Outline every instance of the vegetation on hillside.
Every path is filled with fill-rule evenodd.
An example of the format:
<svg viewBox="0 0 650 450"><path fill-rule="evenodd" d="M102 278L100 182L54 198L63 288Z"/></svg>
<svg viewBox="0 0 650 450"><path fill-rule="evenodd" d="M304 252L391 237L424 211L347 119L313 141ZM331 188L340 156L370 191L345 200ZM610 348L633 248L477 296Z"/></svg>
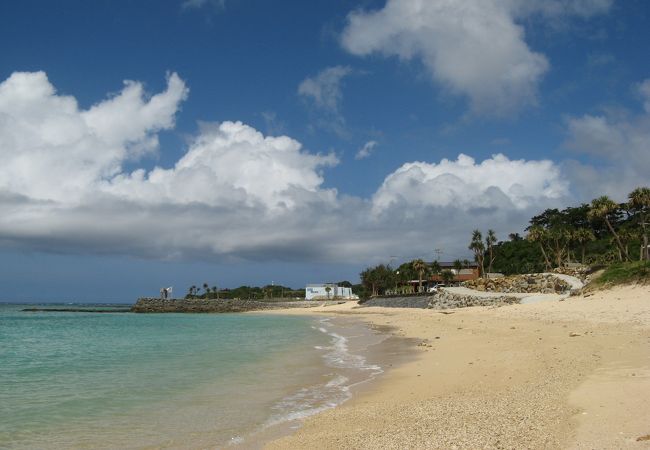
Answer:
<svg viewBox="0 0 650 450"><path fill-rule="evenodd" d="M593 265L611 266L611 273L604 282L613 282L620 279L643 279L650 256L648 249L648 221L650 217L650 187L639 187L630 193L627 202L617 204L605 195L597 198L590 203L563 209L547 209L530 219L525 236L515 233L510 234L508 239L500 242L492 229L484 235L479 229L473 231L468 247L474 255L474 261L478 264L481 275L491 272L498 272L507 275L548 271L571 262ZM420 259L401 264L396 270L385 264L367 268L360 274L363 288L362 296L382 295L385 291L411 280L417 280L420 287L423 280L434 274L443 275L439 264L435 261L429 264ZM455 269L468 265L457 261L453 263ZM450 279L449 273L445 273L446 278Z"/></svg>
<svg viewBox="0 0 650 450"><path fill-rule="evenodd" d="M615 263L607 267L599 277L592 281L591 288L599 288L613 286L623 284L631 284L633 283L650 284L650 261L634 261L632 262L622 262Z"/></svg>

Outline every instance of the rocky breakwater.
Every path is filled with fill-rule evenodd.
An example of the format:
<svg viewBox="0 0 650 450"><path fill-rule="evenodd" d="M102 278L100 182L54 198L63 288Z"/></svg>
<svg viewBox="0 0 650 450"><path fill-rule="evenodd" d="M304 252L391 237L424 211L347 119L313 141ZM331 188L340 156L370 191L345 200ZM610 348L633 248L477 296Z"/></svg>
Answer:
<svg viewBox="0 0 650 450"><path fill-rule="evenodd" d="M221 300L211 299L171 299L149 298L140 298L131 308L131 312L140 313L220 313L241 312L265 310L291 308L307 308L332 304L332 305L342 303L341 301L276 301L238 300L226 299Z"/></svg>
<svg viewBox="0 0 650 450"><path fill-rule="evenodd" d="M461 286L483 292L518 293L562 294L570 292L571 286L565 281L552 274L544 273L539 274L532 274L509 276L500 278L488 279L481 278L464 282Z"/></svg>
<svg viewBox="0 0 650 450"><path fill-rule="evenodd" d="M484 293L458 292L453 292L442 287L436 295L432 296L427 307L433 309L447 309L480 306L501 306L509 304L520 303L520 297L499 294L487 295Z"/></svg>
<svg viewBox="0 0 650 450"><path fill-rule="evenodd" d="M455 288L448 290L442 287L436 294L432 295L410 296L401 297L397 296L393 297L378 297L370 299L360 305L364 307L384 307L405 308L438 309L449 309L476 306L499 306L507 304L518 303L520 299L514 296L482 293L473 293L466 289L461 292L452 292Z"/></svg>

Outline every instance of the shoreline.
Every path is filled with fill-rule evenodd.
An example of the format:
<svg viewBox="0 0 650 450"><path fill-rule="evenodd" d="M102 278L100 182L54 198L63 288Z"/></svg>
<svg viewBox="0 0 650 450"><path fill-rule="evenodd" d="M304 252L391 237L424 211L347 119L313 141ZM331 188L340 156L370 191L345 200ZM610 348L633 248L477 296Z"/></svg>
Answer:
<svg viewBox="0 0 650 450"><path fill-rule="evenodd" d="M310 313L311 308L294 314L286 311L299 311L295 309L283 310L248 311L246 315L294 315L314 319L315 327L332 338L331 347L314 349L320 352L327 349L342 350L345 361L332 361L332 352L323 354L323 365L331 375L335 373L345 398L336 398L336 394L323 397L325 403L318 406L314 410L306 409L290 412L297 417L286 417L274 423L267 424L231 443L228 448L241 449L262 449L266 444L291 435L300 429L304 421L340 406L352 400L383 377L394 366L398 366L417 357L416 347L412 340L395 336L391 327L372 324L357 317L337 316ZM318 385L296 386L296 394L318 388ZM341 349L341 343L345 348Z"/></svg>
<svg viewBox="0 0 650 450"><path fill-rule="evenodd" d="M342 405L306 419L293 434L266 442L265 448L564 448L650 448L650 407L643 402L650 387L650 286L634 286L613 289L559 301L517 305L455 309L446 315L434 310L415 310L408 308L359 307L352 303L311 309L266 311L260 314L302 314L357 318L373 326L390 326L394 336L415 339L416 358L392 368Z"/></svg>

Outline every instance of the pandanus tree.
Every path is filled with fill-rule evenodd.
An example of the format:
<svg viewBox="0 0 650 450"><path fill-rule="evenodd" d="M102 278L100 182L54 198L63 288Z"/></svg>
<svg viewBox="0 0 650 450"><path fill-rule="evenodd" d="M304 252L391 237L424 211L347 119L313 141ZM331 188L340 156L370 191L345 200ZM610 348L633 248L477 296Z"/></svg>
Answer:
<svg viewBox="0 0 650 450"><path fill-rule="evenodd" d="M639 187L632 191L628 196L629 202L629 206L638 212L641 228L641 233L642 247L640 253L640 260L650 260L650 253L648 249L648 238L646 226L646 220L648 212L650 212L650 188L646 187Z"/></svg>
<svg viewBox="0 0 650 450"><path fill-rule="evenodd" d="M427 267L426 263L421 259L415 259L412 263L413 268L418 274L419 288L419 292L422 292L422 283L424 272L426 271Z"/></svg>
<svg viewBox="0 0 650 450"><path fill-rule="evenodd" d="M618 205L607 196L602 196L593 200L588 215L590 219L602 219L611 233L624 260L629 261L630 259L625 248L624 247L618 234L613 227L609 218L618 211Z"/></svg>
<svg viewBox="0 0 650 450"><path fill-rule="evenodd" d="M472 235L472 239L468 248L473 251L476 261L479 265L481 273L481 276L485 276L484 260L485 252L485 246L483 242L482 233L478 230L474 230Z"/></svg>
<svg viewBox="0 0 650 450"><path fill-rule="evenodd" d="M585 265L585 261L586 247L588 242L595 240L595 236L592 230L585 228L577 228L573 233L573 241L579 244L581 249L581 263Z"/></svg>
<svg viewBox="0 0 650 450"><path fill-rule="evenodd" d="M548 231L541 226L535 225L530 228L527 236L526 237L529 241L534 242L538 244L545 261L545 265L547 270L551 270L552 266L545 250L544 244L548 237Z"/></svg>

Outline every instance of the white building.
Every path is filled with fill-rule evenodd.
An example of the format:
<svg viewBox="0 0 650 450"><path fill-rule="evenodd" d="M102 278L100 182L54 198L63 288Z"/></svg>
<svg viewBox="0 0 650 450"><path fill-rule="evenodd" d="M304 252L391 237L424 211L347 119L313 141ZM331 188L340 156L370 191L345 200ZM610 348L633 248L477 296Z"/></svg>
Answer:
<svg viewBox="0 0 650 450"><path fill-rule="evenodd" d="M340 299L345 300L358 299L358 296L352 293L352 289L347 287L341 287L335 284L327 283L323 284L308 284L306 287L305 300L315 300Z"/></svg>

